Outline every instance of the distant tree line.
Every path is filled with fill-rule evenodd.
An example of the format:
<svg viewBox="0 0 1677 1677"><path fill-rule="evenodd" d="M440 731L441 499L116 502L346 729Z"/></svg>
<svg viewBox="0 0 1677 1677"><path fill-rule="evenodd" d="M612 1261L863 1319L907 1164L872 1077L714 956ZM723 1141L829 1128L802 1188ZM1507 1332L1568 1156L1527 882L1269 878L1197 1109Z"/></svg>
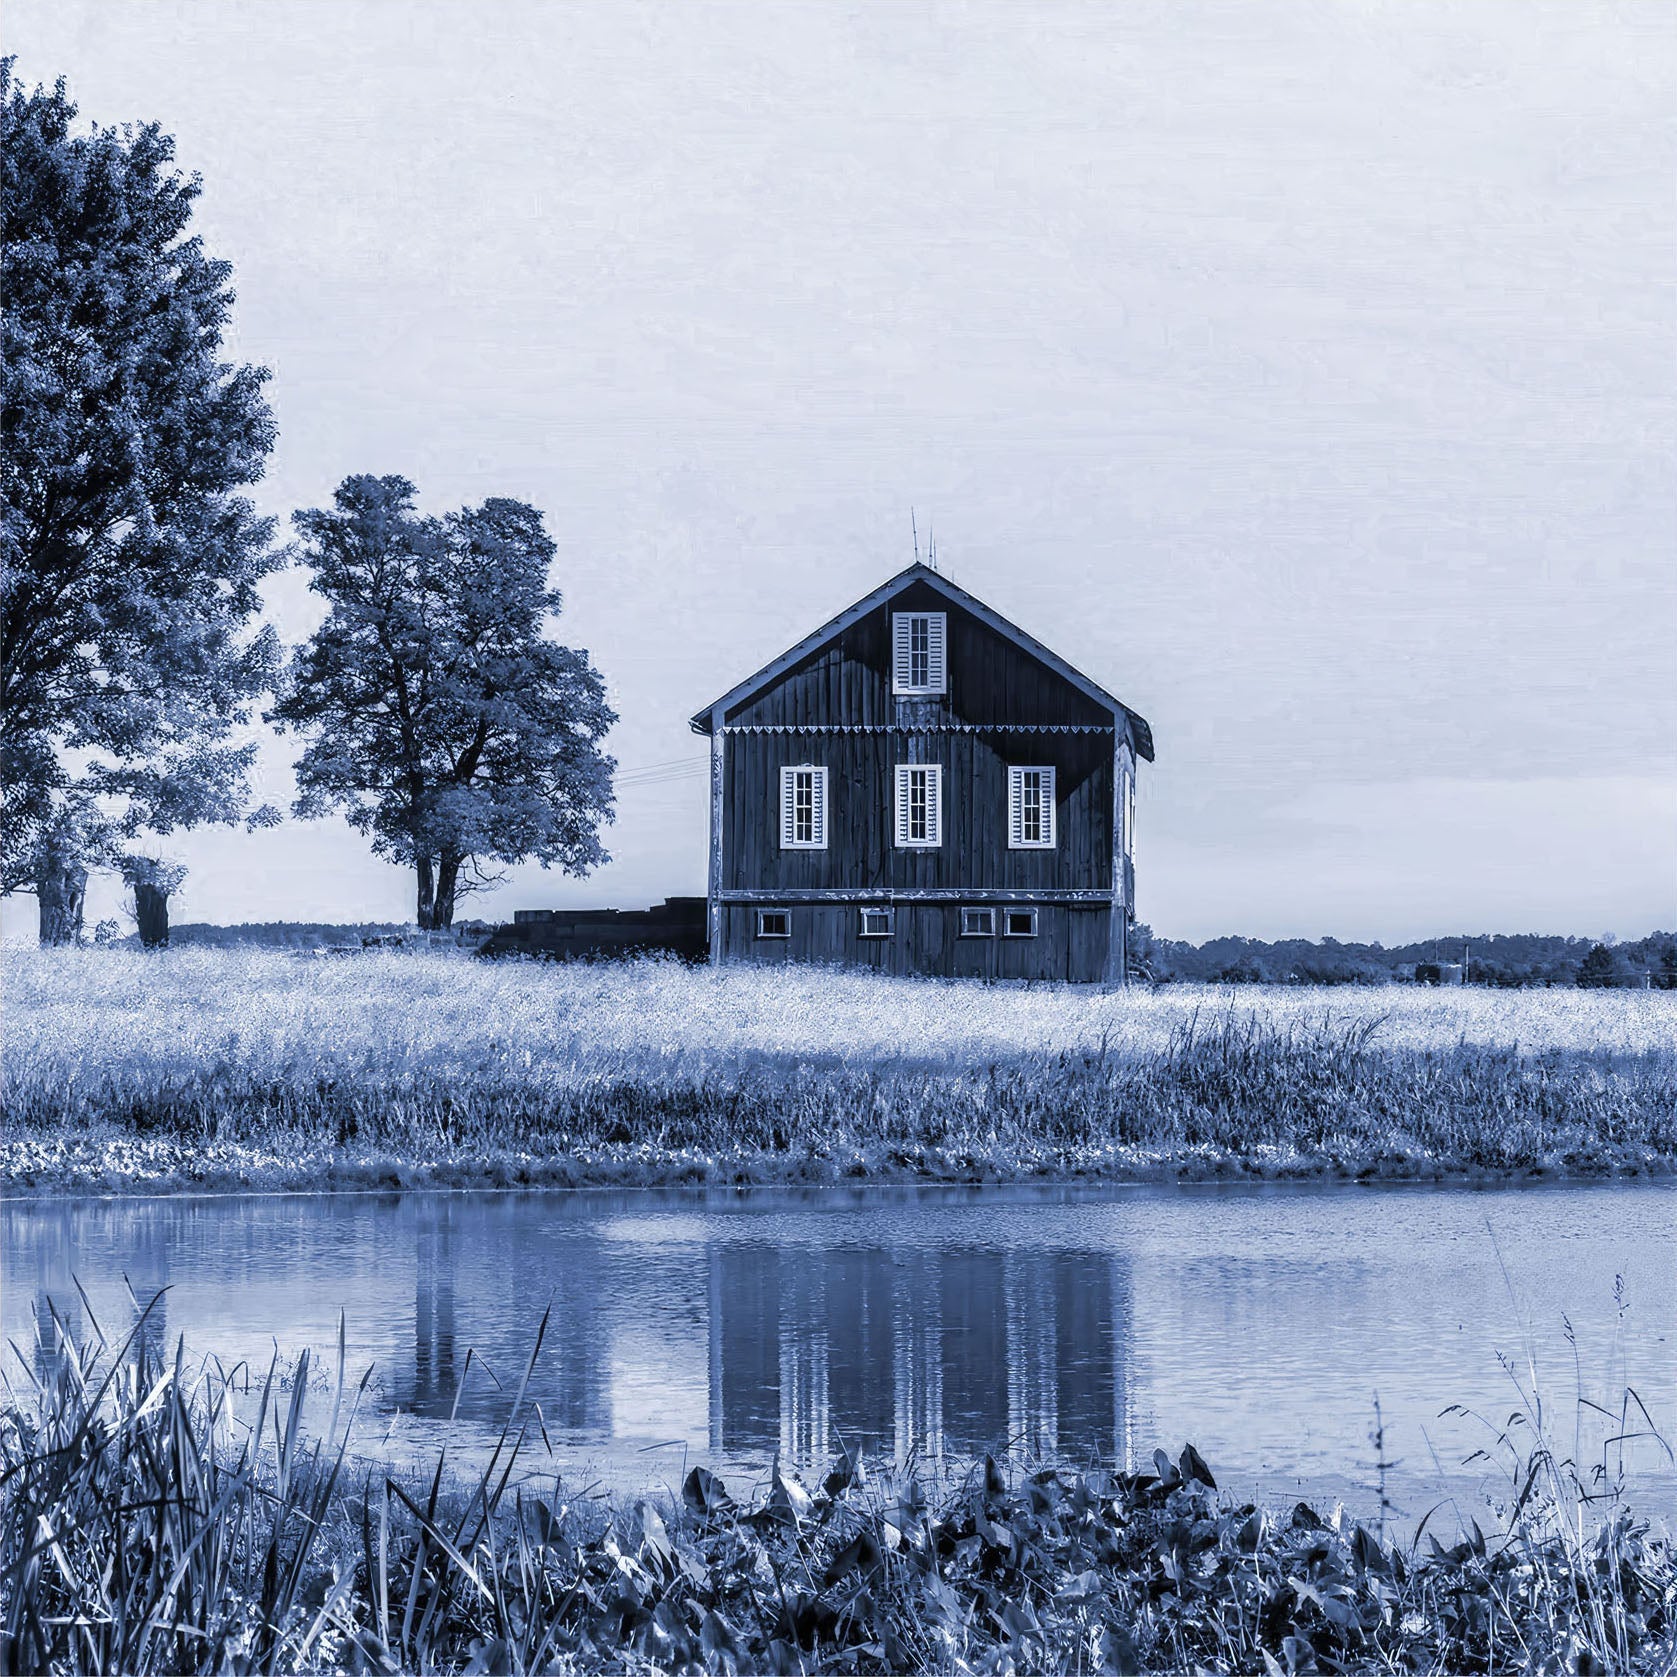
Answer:
<svg viewBox="0 0 1677 1677"><path fill-rule="evenodd" d="M1297 939L1270 942L1238 937L1220 937L1198 945L1155 936L1143 923L1132 935L1132 962L1156 982L1263 983L1318 985L1382 985L1397 982L1436 982L1448 966L1465 964L1466 983L1502 988L1545 986L1600 988L1640 986L1677 990L1677 933L1658 932L1636 941L1614 942L1535 934L1459 936L1387 947L1381 944Z"/></svg>

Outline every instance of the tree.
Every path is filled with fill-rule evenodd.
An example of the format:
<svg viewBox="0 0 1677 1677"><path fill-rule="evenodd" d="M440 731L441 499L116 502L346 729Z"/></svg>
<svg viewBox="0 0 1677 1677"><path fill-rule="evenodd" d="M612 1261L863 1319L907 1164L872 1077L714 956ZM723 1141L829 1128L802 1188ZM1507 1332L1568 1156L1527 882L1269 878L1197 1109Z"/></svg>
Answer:
<svg viewBox="0 0 1677 1677"><path fill-rule="evenodd" d="M611 762L597 744L616 719L588 657L545 638L563 603L547 579L555 550L536 509L512 499L492 499L439 520L416 513L414 485L399 477L355 476L338 487L332 508L301 511L294 518L315 590L330 603L327 619L291 662L285 694L270 719L308 737L297 767L299 816L342 810L380 855L416 870L418 924L427 930L450 926L458 899L497 881L489 865L534 859L580 876L606 859L597 831L612 816Z"/></svg>
<svg viewBox="0 0 1677 1677"><path fill-rule="evenodd" d="M173 142L154 125L72 132L77 112L63 85L26 92L0 61L0 218L3 222L4 391L0 486L0 770L7 792L0 824L0 892L37 887L44 911L74 889L77 858L60 840L92 799L121 834L239 818L255 745L234 743L252 699L269 685L279 650L271 629L249 634L261 579L282 560L271 549L272 527L239 491L259 478L276 433L261 391L266 371L220 360L234 297L229 264L208 257L188 227L200 184L173 169ZM49 879L37 869L63 864L70 870Z"/></svg>
<svg viewBox="0 0 1677 1677"><path fill-rule="evenodd" d="M1603 943L1597 942L1584 956L1578 972L1577 983L1579 987L1594 988L1610 987L1614 982L1615 964L1612 950Z"/></svg>
<svg viewBox="0 0 1677 1677"><path fill-rule="evenodd" d="M142 948L165 948L169 942L168 902L184 882L188 870L183 865L169 862L159 857L135 853L123 856L119 864L122 877L132 893L134 915Z"/></svg>
<svg viewBox="0 0 1677 1677"><path fill-rule="evenodd" d="M15 858L11 878L34 883L39 909L39 942L45 947L77 944L82 940L86 891L90 872L112 865L116 858L117 834L89 795L74 793L57 804L31 835L29 846Z"/></svg>

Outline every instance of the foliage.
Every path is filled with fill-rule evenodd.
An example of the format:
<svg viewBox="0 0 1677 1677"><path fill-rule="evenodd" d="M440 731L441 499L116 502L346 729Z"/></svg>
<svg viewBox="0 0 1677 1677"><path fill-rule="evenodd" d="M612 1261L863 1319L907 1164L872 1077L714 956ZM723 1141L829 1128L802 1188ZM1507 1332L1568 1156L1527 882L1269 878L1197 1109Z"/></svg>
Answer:
<svg viewBox="0 0 1677 1677"><path fill-rule="evenodd" d="M1131 936L1145 948L1147 976L1161 982L1337 984L1377 985L1412 979L1418 967L1460 961L1466 952L1468 984L1504 988L1573 985L1591 946L1589 940L1548 935L1462 935L1387 948L1382 945L1296 939L1272 943L1240 937L1220 937L1199 945L1159 938L1146 926L1137 926ZM1677 987L1677 934L1657 931L1643 939L1619 944L1612 952L1612 984L1633 985L1646 973L1657 987Z"/></svg>
<svg viewBox="0 0 1677 1677"><path fill-rule="evenodd" d="M1331 1008L1305 988L1228 991L1217 1001L1188 986L1118 993L903 980L821 969L690 968L671 961L570 967L407 952L317 963L267 951L177 950L158 963L112 950L12 955L2 1059L8 1110L0 1177L117 1189L172 1179L263 1186L411 1182L833 1181L847 1176L946 1179L1255 1175L1665 1172L1677 1165L1677 1007L1670 993L1403 989L1337 992Z"/></svg>
<svg viewBox="0 0 1677 1677"><path fill-rule="evenodd" d="M544 627L561 609L561 595L546 584L555 548L535 508L501 497L438 520L414 512L414 486L399 477L358 476L339 485L332 510L301 511L294 517L315 575L310 585L331 604L326 621L292 663L288 689L271 718L310 736L298 768L300 816L341 808L380 854L417 869L419 926L449 926L457 896L492 882L474 870L483 863L535 860L581 875L606 859L597 828L611 816L611 763L597 744L615 720L588 656L545 639Z"/></svg>
<svg viewBox="0 0 1677 1677"><path fill-rule="evenodd" d="M649 1670L699 1673L944 1671L1595 1672L1666 1669L1672 1658L1677 1571L1669 1543L1622 1511L1583 1527L1533 1488L1546 1467L1539 1451L1504 1531L1390 1545L1376 1529L1299 1504L1285 1516L1226 1500L1192 1445L1135 1473L1048 1464L1027 1473L985 1459L957 1481L927 1484L913 1469L875 1482L864 1463L842 1455L815 1489L777 1468L766 1491L740 1503L714 1474L694 1466L677 1497L603 1508L536 1470L546 1429L524 1401L545 1321L500 1437L474 1484L445 1483L441 1460L427 1483L349 1473L358 1392L345 1377L342 1333L328 1424L310 1437L308 1358L252 1382L239 1371L157 1364L141 1325L114 1357L97 1337L77 1348L52 1318L35 1359L34 1390L0 1413L0 1669L153 1672L372 1670L460 1671Z"/></svg>
<svg viewBox="0 0 1677 1677"><path fill-rule="evenodd" d="M1598 942L1585 955L1579 967L1577 983L1580 988L1606 988L1611 986L1614 980L1616 963L1613 950Z"/></svg>
<svg viewBox="0 0 1677 1677"><path fill-rule="evenodd" d="M184 882L189 870L182 864L170 862L163 858L135 852L124 855L118 865L121 876L130 889L147 888L157 890L167 897L175 894Z"/></svg>
<svg viewBox="0 0 1677 1677"><path fill-rule="evenodd" d="M246 948L308 950L338 946L359 946L364 938L386 938L402 934L408 928L393 922L320 923L312 922L260 922L226 926L188 922L172 929L172 946L228 950Z"/></svg>
<svg viewBox="0 0 1677 1677"><path fill-rule="evenodd" d="M0 772L8 789L0 836L5 891L19 888L23 857L72 792L100 797L124 834L238 818L254 746L233 743L251 698L269 684L277 652L272 630L245 633L259 606L258 583L279 562L270 549L271 526L239 491L258 479L275 434L258 369L220 360L233 302L230 265L207 255L189 226L200 183L175 171L173 141L154 125L78 132L64 85L28 92L0 65L4 240L4 405L0 481Z"/></svg>

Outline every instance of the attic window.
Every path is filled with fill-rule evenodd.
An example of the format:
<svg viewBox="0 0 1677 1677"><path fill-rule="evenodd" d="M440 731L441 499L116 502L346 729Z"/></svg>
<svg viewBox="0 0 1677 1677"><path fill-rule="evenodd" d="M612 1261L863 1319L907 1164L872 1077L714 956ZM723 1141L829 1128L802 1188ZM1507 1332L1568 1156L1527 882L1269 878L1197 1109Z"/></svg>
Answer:
<svg viewBox="0 0 1677 1677"><path fill-rule="evenodd" d="M782 849L823 850L827 848L827 770L824 765L805 765L782 766L780 773L780 825Z"/></svg>
<svg viewBox="0 0 1677 1677"><path fill-rule="evenodd" d="M900 696L937 696L947 692L946 643L946 613L893 613L893 694Z"/></svg>
<svg viewBox="0 0 1677 1677"><path fill-rule="evenodd" d="M1056 843L1055 772L1052 766L1009 766L1009 829L1008 844L1010 849L1053 849Z"/></svg>

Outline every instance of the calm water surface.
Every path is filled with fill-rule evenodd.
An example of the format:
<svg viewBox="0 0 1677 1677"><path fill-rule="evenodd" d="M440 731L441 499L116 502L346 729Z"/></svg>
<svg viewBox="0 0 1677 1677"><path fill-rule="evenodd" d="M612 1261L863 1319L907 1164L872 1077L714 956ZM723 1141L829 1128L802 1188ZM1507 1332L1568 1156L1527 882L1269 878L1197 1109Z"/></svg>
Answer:
<svg viewBox="0 0 1677 1677"><path fill-rule="evenodd" d="M1384 1420L1389 1493L1414 1518L1448 1492L1478 1508L1504 1481L1464 1458L1491 1438L1481 1423L1439 1413L1461 1403L1502 1424L1521 1401L1498 1356L1535 1367L1559 1435L1570 1446L1577 1389L1615 1404L1628 1383L1676 1439L1677 1190L1623 1185L1506 1190L1304 1189L899 1190L221 1197L0 1203L0 1322L11 1362L41 1357L37 1327L50 1297L76 1334L89 1331L76 1280L108 1336L133 1326L126 1280L143 1300L166 1288L154 1315L155 1338L265 1370L274 1350L334 1361L339 1312L345 1313L351 1371L375 1370L360 1452L405 1463L428 1460L441 1443L468 1462L502 1424L545 1308L553 1315L530 1388L566 1480L626 1487L675 1481L694 1460L746 1481L759 1478L777 1454L816 1464L845 1442L879 1455L963 1456L999 1445L1139 1460L1192 1439L1228 1488L1277 1500L1301 1495L1373 1508L1375 1398ZM1677 1514L1677 1482L1654 1447L1639 1446L1630 1460L1642 1508Z"/></svg>

